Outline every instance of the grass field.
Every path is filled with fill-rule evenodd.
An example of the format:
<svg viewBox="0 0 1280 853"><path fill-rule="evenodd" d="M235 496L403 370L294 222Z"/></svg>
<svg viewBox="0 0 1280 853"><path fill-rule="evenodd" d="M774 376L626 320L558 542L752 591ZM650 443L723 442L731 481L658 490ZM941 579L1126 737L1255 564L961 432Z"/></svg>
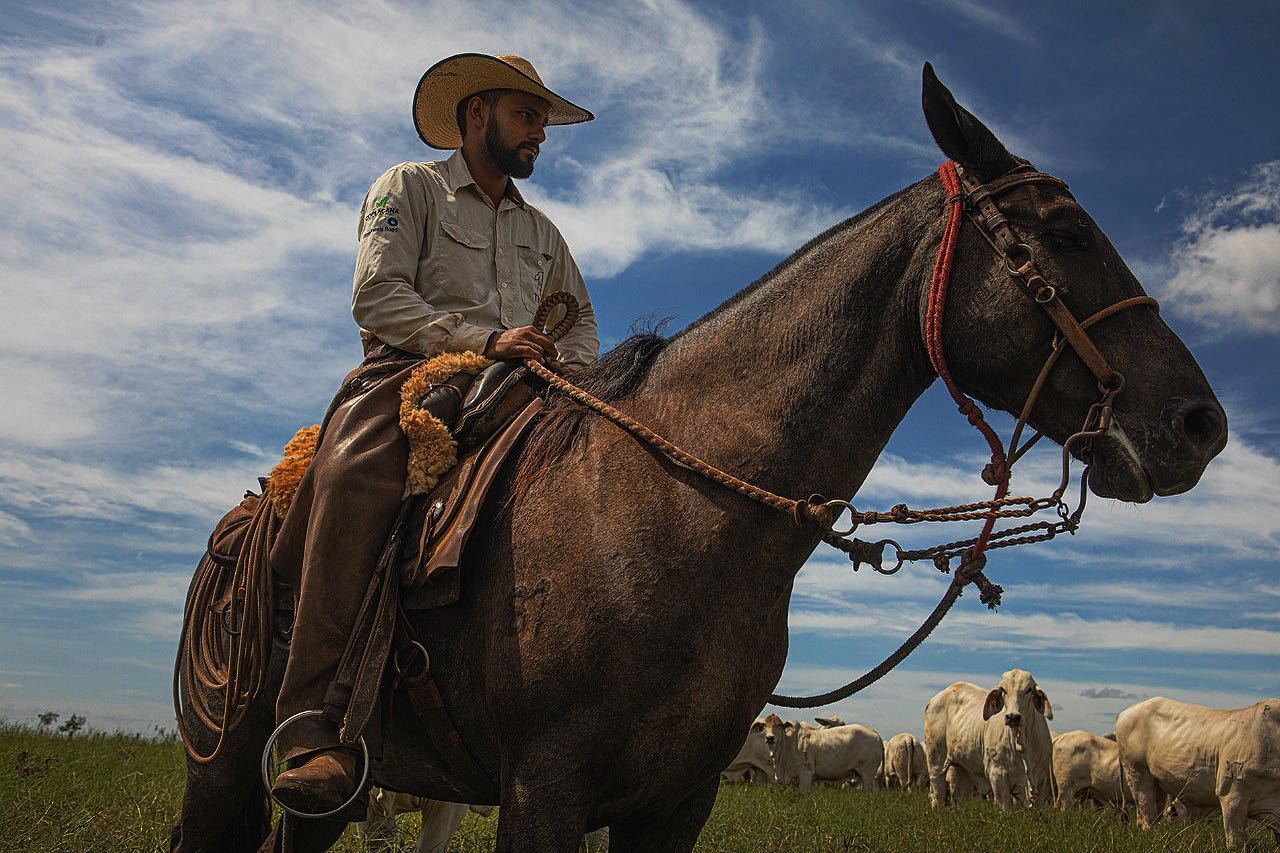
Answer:
<svg viewBox="0 0 1280 853"><path fill-rule="evenodd" d="M708 853L798 853L874 851L1001 851L1046 851L1172 851L1192 853L1225 849L1220 821L1164 824L1146 834L1122 822L1119 813L1082 810L1063 812L1049 810L1000 812L986 802L973 802L964 808L931 812L926 795L896 791L865 792L822 788L810 791L770 786L722 785L714 811L696 849ZM183 781L182 747L177 743L117 735L89 734L70 739L0 723L0 851L167 851L169 831L177 813ZM497 820L470 815L450 847L451 853L477 853L493 849ZM401 817L398 850L412 850L417 816ZM1271 834L1253 824L1249 830L1250 850L1275 850ZM336 849L353 852L367 849L352 826Z"/></svg>

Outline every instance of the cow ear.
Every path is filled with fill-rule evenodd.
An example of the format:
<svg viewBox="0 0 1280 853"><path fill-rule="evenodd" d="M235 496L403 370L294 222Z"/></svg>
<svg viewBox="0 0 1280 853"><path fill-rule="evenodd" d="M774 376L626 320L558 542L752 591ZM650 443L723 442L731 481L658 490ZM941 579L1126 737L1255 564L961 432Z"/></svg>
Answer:
<svg viewBox="0 0 1280 853"><path fill-rule="evenodd" d="M1019 164L993 133L979 120L957 102L951 92L938 78L931 64L926 62L923 69L922 90L922 106L929 129L935 141L944 154L975 175L983 183L1002 175Z"/></svg>
<svg viewBox="0 0 1280 853"><path fill-rule="evenodd" d="M986 721L992 716L998 713L1003 704L1004 688L998 687L989 692L983 706L983 720Z"/></svg>
<svg viewBox="0 0 1280 853"><path fill-rule="evenodd" d="M749 731L754 732L758 732L763 731L765 725L763 721L756 721L750 727Z"/></svg>
<svg viewBox="0 0 1280 853"><path fill-rule="evenodd" d="M1033 696L1034 704L1036 708L1046 719L1053 720L1053 712L1051 704L1047 696L1042 689L1037 688Z"/></svg>

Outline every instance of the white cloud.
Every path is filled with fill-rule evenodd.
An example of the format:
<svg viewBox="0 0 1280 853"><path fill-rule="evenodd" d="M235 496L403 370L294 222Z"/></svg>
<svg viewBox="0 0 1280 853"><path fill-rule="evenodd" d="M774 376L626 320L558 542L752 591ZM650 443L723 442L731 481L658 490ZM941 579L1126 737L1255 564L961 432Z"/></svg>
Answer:
<svg viewBox="0 0 1280 853"><path fill-rule="evenodd" d="M7 512L0 511L0 544L11 546L16 546L23 541L29 541L32 537L32 531L30 525L21 519Z"/></svg>
<svg viewBox="0 0 1280 853"><path fill-rule="evenodd" d="M1183 222L1181 238L1175 247L1171 261L1172 274L1162 288L1166 300L1184 316L1220 329L1243 329L1256 332L1280 331L1280 159L1256 165L1242 183L1227 192L1209 195L1200 201L1198 209Z"/></svg>
<svg viewBox="0 0 1280 853"><path fill-rule="evenodd" d="M1088 619L1069 613L984 612L955 608L928 641L933 644L964 647L982 651L1004 651L1086 649L1092 652L1146 650L1203 654L1244 654L1268 656L1280 655L1280 631L1244 628L1202 626L1122 618ZM789 621L791 631L839 636L861 636L871 631L906 635L924 620L927 610L901 607L891 614L855 603L837 612L825 610L791 610Z"/></svg>

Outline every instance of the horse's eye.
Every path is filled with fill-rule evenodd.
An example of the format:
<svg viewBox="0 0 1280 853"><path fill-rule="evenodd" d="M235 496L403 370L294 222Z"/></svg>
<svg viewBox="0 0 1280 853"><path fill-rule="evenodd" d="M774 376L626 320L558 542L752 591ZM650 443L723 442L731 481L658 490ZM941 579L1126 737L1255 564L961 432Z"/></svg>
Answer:
<svg viewBox="0 0 1280 853"><path fill-rule="evenodd" d="M1068 228L1053 229L1049 231L1048 235L1057 247L1069 251L1078 251L1092 248L1094 244L1092 229L1087 226L1075 226Z"/></svg>

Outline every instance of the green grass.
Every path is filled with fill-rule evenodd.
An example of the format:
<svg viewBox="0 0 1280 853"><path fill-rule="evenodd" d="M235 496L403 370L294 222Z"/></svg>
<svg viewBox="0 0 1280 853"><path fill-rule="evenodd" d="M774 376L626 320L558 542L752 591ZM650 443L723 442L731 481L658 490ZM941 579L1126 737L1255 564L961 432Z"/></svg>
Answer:
<svg viewBox="0 0 1280 853"><path fill-rule="evenodd" d="M700 853L854 853L861 851L1017 851L1059 853L1078 851L1173 851L1179 853L1225 850L1220 820L1189 824L1167 823L1146 834L1123 822L1116 811L998 811L986 802L974 801L963 808L931 812L925 794L896 791L867 792L821 788L810 791L770 786L724 785L697 848ZM167 851L169 831L177 815L183 781L182 749L178 743L96 733L70 739L0 722L0 851ZM479 853L493 849L497 820L469 815L451 846L450 853ZM401 817L397 850L411 850L417 827L416 815ZM1275 850L1271 834L1255 824L1249 827L1250 850ZM336 849L347 853L367 849L352 826Z"/></svg>

